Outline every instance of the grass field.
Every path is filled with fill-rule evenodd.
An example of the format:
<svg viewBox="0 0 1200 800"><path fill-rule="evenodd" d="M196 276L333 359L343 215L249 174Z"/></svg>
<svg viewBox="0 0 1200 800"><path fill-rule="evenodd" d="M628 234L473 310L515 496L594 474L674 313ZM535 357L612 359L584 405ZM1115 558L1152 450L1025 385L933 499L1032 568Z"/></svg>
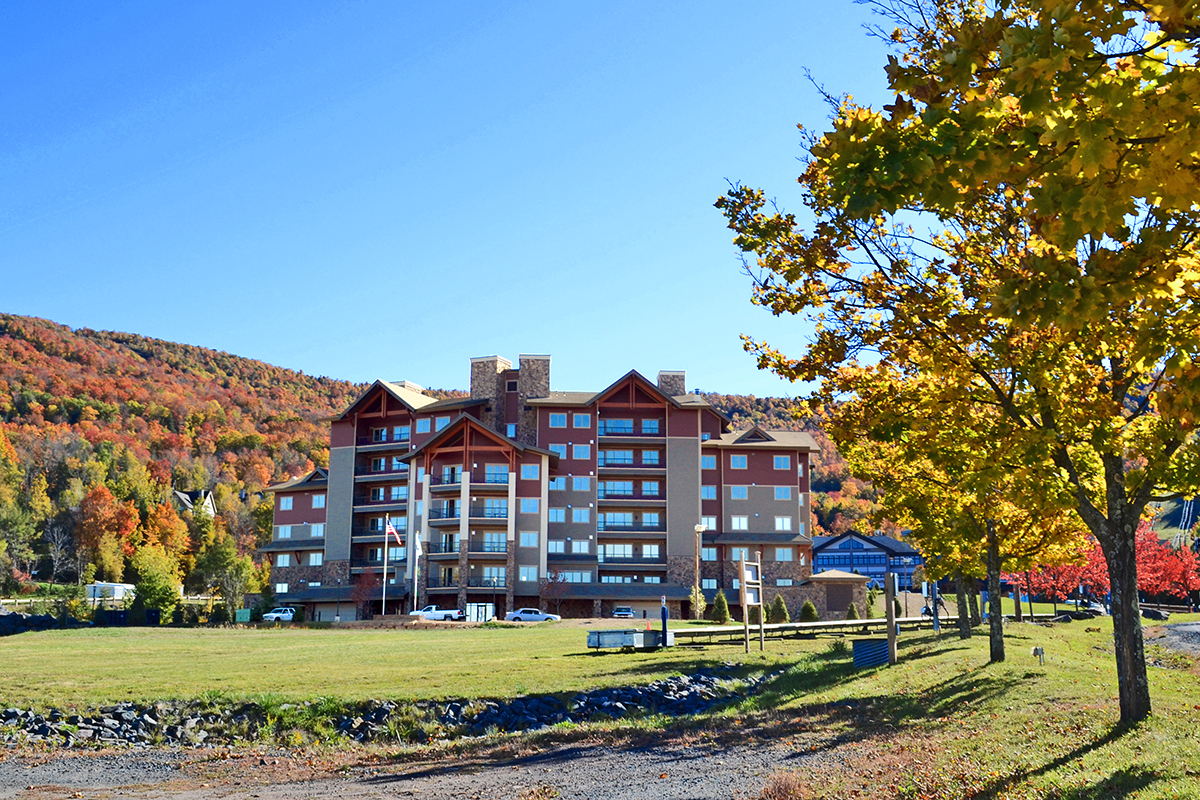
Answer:
<svg viewBox="0 0 1200 800"><path fill-rule="evenodd" d="M767 796L807 798L867 797L900 800L960 798L1094 800L1102 798L1200 798L1200 668L1195 660L1163 649L1157 641L1161 628L1146 628L1154 715L1129 731L1117 727L1116 680L1109 620L1054 626L1010 625L1006 631L1007 661L990 666L985 631L964 642L951 632L904 634L897 667L856 671L843 641L828 639L768 641L766 655L735 645L634 654L585 652L585 629L568 622L512 629L492 628L420 631L123 629L28 634L0 640L0 704L68 706L134 698L189 697L213 690L251 698L268 692L301 699L319 696L412 698L506 696L642 682L711 663L738 662L747 670L789 668L785 675L739 705L694 721L643 720L637 726L681 725L749 744L756 735L783 740L801 750L839 745L843 767L817 776L779 772ZM1045 648L1046 664L1029 654L1035 645ZM1200 621L1200 616L1175 615L1172 621Z"/></svg>

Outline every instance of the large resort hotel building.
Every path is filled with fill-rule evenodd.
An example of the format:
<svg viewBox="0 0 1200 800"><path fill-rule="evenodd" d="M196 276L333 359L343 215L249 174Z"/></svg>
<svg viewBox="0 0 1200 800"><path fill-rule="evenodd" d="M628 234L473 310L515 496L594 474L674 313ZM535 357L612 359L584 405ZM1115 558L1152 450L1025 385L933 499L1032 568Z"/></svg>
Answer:
<svg viewBox="0 0 1200 800"><path fill-rule="evenodd" d="M273 540L261 550L270 556L277 603L305 607L308 620L354 619L354 601L369 592L372 613L398 614L426 604L462 609L476 620L535 605L568 616L609 616L618 604L657 618L663 597L673 617L690 615L690 594L698 576L708 603L722 589L736 611L739 558L762 559L766 601L781 593L794 616L804 600L812 600L824 618L840 618L852 600L861 606L866 578L834 570L813 576L808 464L817 444L807 433L759 429L733 430L729 419L700 396L686 391L684 371L662 371L653 382L634 370L600 391L551 391L549 355L521 355L517 366L498 356L471 359L470 397L437 400L412 383L377 381L345 411L330 420L330 467L271 487L275 506Z"/></svg>

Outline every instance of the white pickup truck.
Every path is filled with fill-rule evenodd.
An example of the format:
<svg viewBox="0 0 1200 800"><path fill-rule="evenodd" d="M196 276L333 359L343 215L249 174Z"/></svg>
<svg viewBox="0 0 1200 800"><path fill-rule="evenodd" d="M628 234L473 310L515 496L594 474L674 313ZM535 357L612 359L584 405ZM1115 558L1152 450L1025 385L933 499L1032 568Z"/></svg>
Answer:
<svg viewBox="0 0 1200 800"><path fill-rule="evenodd" d="M428 620L435 621L465 621L465 613L458 609L442 609L435 605L429 605L416 612L416 615L421 616Z"/></svg>

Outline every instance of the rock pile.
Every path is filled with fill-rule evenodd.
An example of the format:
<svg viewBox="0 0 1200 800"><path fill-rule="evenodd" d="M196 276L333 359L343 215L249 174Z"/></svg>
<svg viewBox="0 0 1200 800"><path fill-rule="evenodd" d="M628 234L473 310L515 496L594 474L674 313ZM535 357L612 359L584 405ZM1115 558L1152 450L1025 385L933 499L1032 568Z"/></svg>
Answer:
<svg viewBox="0 0 1200 800"><path fill-rule="evenodd" d="M442 739L538 729L559 723L620 719L632 713L661 713L677 716L699 713L756 693L765 683L783 674L784 670L745 680L733 679L729 669L722 671L708 670L661 680L642 686L614 687L576 694L566 701L554 696L524 697L504 702L424 701L413 703L371 700L343 709L343 713L328 718L308 716L308 722L359 742L402 739L419 743ZM10 707L0 714L0 741L6 744L31 743L55 746L99 745L204 747L222 745L285 733L291 723L280 723L280 717L309 706L284 705L268 710L254 703L228 703L219 707L207 702L162 701L147 705L123 703L80 714L51 709L44 714Z"/></svg>
<svg viewBox="0 0 1200 800"><path fill-rule="evenodd" d="M60 627L60 621L50 614L34 615L13 612L0 606L0 636L4 636L33 631L42 631Z"/></svg>

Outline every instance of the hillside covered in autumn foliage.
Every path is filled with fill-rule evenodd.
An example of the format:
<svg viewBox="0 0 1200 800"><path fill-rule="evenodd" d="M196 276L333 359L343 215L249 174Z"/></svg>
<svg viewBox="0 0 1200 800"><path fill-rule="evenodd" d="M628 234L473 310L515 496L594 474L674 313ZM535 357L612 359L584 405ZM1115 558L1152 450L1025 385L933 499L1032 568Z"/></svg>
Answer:
<svg viewBox="0 0 1200 800"><path fill-rule="evenodd" d="M179 580L201 590L235 559L251 559L258 543L270 537L271 509L259 493L265 486L328 464L328 426L319 420L343 409L367 387L360 384L314 376L213 350L128 334L70 328L40 319L0 313L0 559L0 573L10 589L33 576L42 580L70 580L82 576L91 564L97 579L135 582L154 556ZM865 517L874 506L871 489L852 479L827 438L808 421L795 418L789 400L709 393L704 396L742 428L757 426L812 431L823 449L813 474L815 533L842 531ZM213 492L216 517L198 519L174 502L172 492ZM463 392L431 390L436 397L455 396ZM220 565L209 564L220 547Z"/></svg>

